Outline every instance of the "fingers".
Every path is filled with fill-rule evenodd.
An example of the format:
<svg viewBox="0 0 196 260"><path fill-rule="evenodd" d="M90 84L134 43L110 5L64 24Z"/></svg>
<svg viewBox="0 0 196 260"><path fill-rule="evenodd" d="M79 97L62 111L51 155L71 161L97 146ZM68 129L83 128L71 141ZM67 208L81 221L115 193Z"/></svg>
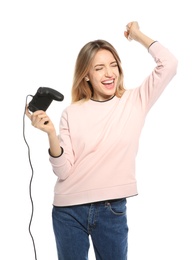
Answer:
<svg viewBox="0 0 196 260"><path fill-rule="evenodd" d="M129 33L126 31L124 31L124 35L128 40Z"/></svg>
<svg viewBox="0 0 196 260"><path fill-rule="evenodd" d="M39 110L38 110L33 113L32 113L28 110L28 106L26 106L26 110L25 113L27 116L31 121L32 126L45 132L49 134L50 133L54 131L55 129L53 124L49 117L47 115L45 111Z"/></svg>
<svg viewBox="0 0 196 260"><path fill-rule="evenodd" d="M130 41L134 39L131 37L131 34L129 29L128 28L127 31L124 31L124 35L127 39L128 40Z"/></svg>
<svg viewBox="0 0 196 260"><path fill-rule="evenodd" d="M133 39L130 34L130 33L126 31L125 30L124 35L129 41L133 40Z"/></svg>
<svg viewBox="0 0 196 260"><path fill-rule="evenodd" d="M125 30L124 35L130 42L133 38L131 36L131 29L133 22L131 22L127 24L126 27L126 32Z"/></svg>
<svg viewBox="0 0 196 260"><path fill-rule="evenodd" d="M28 110L28 106L26 106L26 110L25 113L27 116L31 121L33 126L37 128L41 128L44 125L48 124L49 120L49 118L45 112L41 110L36 111L33 113L32 113Z"/></svg>
<svg viewBox="0 0 196 260"><path fill-rule="evenodd" d="M49 122L49 118L45 112L40 110L41 111L38 111L34 112L31 116L32 125L37 128L41 128Z"/></svg>
<svg viewBox="0 0 196 260"><path fill-rule="evenodd" d="M134 21L129 23L126 25L126 31L124 32L124 36L130 41L134 39L134 35L137 30L139 30L139 27L138 22Z"/></svg>
<svg viewBox="0 0 196 260"><path fill-rule="evenodd" d="M126 28L128 31L134 29L139 29L139 25L137 21L131 21L133 22L129 22L126 26Z"/></svg>

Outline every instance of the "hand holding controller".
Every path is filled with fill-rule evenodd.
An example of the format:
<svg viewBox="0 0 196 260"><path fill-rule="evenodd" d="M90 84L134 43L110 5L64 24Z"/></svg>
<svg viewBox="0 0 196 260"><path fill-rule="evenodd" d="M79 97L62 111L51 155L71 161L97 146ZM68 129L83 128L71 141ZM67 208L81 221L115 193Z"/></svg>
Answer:
<svg viewBox="0 0 196 260"><path fill-rule="evenodd" d="M31 101L28 105L28 109L32 112L36 112L34 111L41 110L46 111L49 106L53 100L60 101L62 101L64 98L64 96L59 92L51 88L45 87L39 87L39 88Z"/></svg>

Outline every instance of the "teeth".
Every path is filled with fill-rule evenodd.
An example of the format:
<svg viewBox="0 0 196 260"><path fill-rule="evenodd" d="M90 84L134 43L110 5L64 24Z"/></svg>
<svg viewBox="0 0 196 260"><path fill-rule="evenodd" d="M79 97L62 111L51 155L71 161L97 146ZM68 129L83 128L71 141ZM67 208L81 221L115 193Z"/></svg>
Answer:
<svg viewBox="0 0 196 260"><path fill-rule="evenodd" d="M114 82L113 80L108 80L110 81L104 81L103 84L110 84Z"/></svg>

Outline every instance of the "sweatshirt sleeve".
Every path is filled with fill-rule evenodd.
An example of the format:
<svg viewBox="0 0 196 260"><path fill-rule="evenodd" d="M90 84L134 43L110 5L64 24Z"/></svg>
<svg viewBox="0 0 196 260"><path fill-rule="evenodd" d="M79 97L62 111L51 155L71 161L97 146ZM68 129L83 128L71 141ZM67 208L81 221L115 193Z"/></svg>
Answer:
<svg viewBox="0 0 196 260"><path fill-rule="evenodd" d="M165 88L176 74L178 62L175 56L166 48L158 42L154 42L149 48L149 52L154 59L156 63L156 65L154 69L150 75L145 79L139 88L139 97L142 104L142 107L147 113L149 110L159 97Z"/></svg>

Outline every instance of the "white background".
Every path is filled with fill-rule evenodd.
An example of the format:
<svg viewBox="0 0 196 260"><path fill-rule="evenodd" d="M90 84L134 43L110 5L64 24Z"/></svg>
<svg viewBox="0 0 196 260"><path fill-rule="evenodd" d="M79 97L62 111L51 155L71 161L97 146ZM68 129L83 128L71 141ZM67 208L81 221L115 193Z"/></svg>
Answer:
<svg viewBox="0 0 196 260"><path fill-rule="evenodd" d="M179 60L178 73L148 115L145 126L142 133L137 161L137 175L139 195L128 200L129 242L129 259L138 260L148 259L153 260L172 260L177 259L196 260L195 244L196 238L196 220L195 202L196 198L195 177L196 134L195 114L196 110L195 79L196 40L195 35L195 27L196 23L194 1L188 0L178 2L174 1L140 0L135 1L125 0L118 1L110 0L75 0L69 1L55 0L13 1L5 0L0 2L0 58L1 114L1 152L0 203L1 207L0 222L0 235L1 243L0 258L6 260L35 260L33 244L28 230L32 209L29 193L30 180L33 172L32 193L34 205L34 212L31 230L34 238L38 260L57 260L55 243L52 229L51 214L53 195L53 189L56 179L48 161L48 142L46 134L32 127L28 118L23 119L25 104L27 95L34 95L39 86L51 87L64 94L65 98L63 102L53 102L47 111L57 128L62 110L70 103L70 93L75 60L79 50L86 42L100 38L107 40L113 44L121 57L125 75L126 88L134 88L150 73L155 64L148 52L140 44L133 42L129 42L123 37L123 32L127 23L133 20L137 20L142 31L169 48ZM30 148L30 152L33 171L30 166L28 158L28 149L23 137L23 125L26 139ZM89 254L90 260L94 259L92 247Z"/></svg>

